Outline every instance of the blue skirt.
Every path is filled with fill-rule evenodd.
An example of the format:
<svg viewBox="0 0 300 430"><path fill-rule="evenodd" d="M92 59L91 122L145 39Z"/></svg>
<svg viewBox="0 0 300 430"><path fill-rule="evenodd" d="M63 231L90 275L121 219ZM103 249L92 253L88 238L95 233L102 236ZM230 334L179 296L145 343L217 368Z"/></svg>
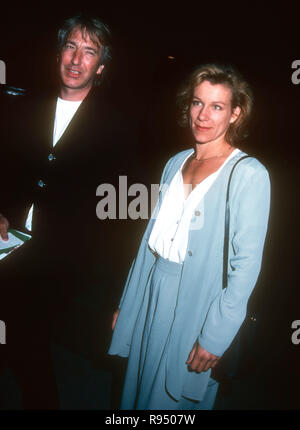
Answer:
<svg viewBox="0 0 300 430"><path fill-rule="evenodd" d="M136 322L128 360L128 364L122 396L121 409L129 410L134 409L152 410L159 409L171 410L212 409L218 388L217 382L210 379L204 398L200 401L196 401L182 397L179 401L175 400L167 391L165 386L167 349L168 339L174 318L182 269L183 265L158 257L152 269L146 286L144 298Z"/></svg>

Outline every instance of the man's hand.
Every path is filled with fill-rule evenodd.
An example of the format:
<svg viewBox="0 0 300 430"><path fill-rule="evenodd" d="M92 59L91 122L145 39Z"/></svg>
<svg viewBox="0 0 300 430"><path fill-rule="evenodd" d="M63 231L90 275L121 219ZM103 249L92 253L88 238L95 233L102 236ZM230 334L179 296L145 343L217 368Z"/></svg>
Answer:
<svg viewBox="0 0 300 430"><path fill-rule="evenodd" d="M215 367L220 357L214 355L210 353L200 346L200 344L196 341L190 353L187 362L186 360L186 364L188 364L189 370L194 371L197 373L199 373L203 371L206 371L211 368Z"/></svg>
<svg viewBox="0 0 300 430"><path fill-rule="evenodd" d="M9 223L7 219L1 214L0 215L0 235L3 240L7 241L8 239L8 233Z"/></svg>
<svg viewBox="0 0 300 430"><path fill-rule="evenodd" d="M113 317L112 326L112 330L114 330L118 317L120 310L119 308L118 310L114 312Z"/></svg>

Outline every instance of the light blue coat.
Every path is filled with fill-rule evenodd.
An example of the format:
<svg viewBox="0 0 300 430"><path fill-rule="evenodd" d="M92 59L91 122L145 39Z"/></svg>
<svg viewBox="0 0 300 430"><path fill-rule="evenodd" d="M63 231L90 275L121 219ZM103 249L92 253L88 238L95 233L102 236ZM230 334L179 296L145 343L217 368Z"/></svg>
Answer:
<svg viewBox="0 0 300 430"><path fill-rule="evenodd" d="M196 339L204 349L220 357L230 345L245 317L249 297L256 283L260 271L262 256L268 221L270 202L270 180L266 169L256 158L247 158L238 164L233 174L230 191L230 218L228 286L222 291L223 251L226 190L229 176L232 168L236 161L246 154L239 151L224 167L217 178L196 209L195 214L191 221L186 256L183 267L175 315L167 346L166 389L177 400L183 395L196 400L202 400L209 379L210 371L198 374L187 370L186 361ZM157 204L145 232L137 256L131 267L120 304L120 312L113 335L109 353L124 356L129 356L131 340L136 320L142 301L149 273L155 261L155 257L148 247L149 238L166 189L162 185ZM162 174L161 185L170 183L186 157L193 152L193 148L179 153L170 159L166 165Z"/></svg>

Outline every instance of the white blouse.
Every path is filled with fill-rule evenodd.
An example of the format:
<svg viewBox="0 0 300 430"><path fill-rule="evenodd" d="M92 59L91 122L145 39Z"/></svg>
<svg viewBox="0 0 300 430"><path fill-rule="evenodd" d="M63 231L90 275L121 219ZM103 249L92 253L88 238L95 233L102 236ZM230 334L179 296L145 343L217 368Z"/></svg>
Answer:
<svg viewBox="0 0 300 430"><path fill-rule="evenodd" d="M153 252L168 260L182 264L185 258L187 248L189 232L190 229L200 229L204 221L203 211L201 211L201 203L203 203L203 198L214 182L227 162L233 157L241 151L236 148L227 158L217 171L211 174L207 177L191 191L186 199L183 191L185 186L183 182L182 171L183 166L190 154L186 158L172 180L166 192L159 212L151 233L149 240L149 246ZM195 212L195 208L200 205L200 210ZM195 214L195 221L191 223L191 219Z"/></svg>

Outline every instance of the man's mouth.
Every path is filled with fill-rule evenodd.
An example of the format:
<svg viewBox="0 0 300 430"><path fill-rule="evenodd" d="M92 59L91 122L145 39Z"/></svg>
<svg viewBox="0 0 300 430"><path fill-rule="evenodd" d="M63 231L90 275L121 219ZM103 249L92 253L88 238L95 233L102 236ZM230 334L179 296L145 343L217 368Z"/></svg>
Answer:
<svg viewBox="0 0 300 430"><path fill-rule="evenodd" d="M80 71L72 68L66 68L66 71L68 75L74 77L78 77L81 73Z"/></svg>

